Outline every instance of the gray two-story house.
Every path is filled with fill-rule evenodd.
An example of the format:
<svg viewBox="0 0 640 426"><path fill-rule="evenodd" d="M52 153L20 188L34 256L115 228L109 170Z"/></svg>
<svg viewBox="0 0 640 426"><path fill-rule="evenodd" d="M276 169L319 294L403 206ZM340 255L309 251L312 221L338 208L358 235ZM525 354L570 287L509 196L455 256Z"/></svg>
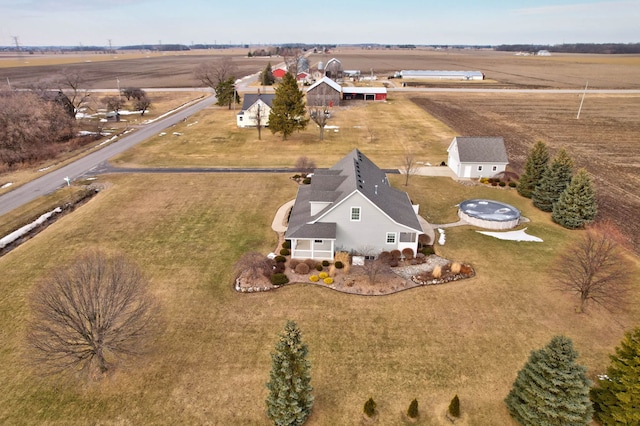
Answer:
<svg viewBox="0 0 640 426"><path fill-rule="evenodd" d="M415 254L417 250L419 235L424 232L418 218L418 206L412 204L407 194L390 186L386 174L356 148L331 168L315 170L310 184L300 186L290 217L285 238L291 241L291 258L305 259L332 260L336 251L344 251L369 255L378 255L381 251L402 250L410 247Z"/></svg>

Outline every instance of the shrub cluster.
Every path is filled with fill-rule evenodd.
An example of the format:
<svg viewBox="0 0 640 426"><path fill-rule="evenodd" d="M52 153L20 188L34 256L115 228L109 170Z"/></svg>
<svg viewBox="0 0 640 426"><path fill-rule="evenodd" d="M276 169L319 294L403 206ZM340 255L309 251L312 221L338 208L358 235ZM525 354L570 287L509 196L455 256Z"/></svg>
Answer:
<svg viewBox="0 0 640 426"><path fill-rule="evenodd" d="M319 279L318 275L311 275L309 278L310 281L314 282L318 282L319 280Z"/></svg>
<svg viewBox="0 0 640 426"><path fill-rule="evenodd" d="M283 273L276 273L271 276L271 283L276 286L287 284L289 281L288 277Z"/></svg>
<svg viewBox="0 0 640 426"><path fill-rule="evenodd" d="M310 270L310 269L307 263L300 263L295 266L294 270L296 274L302 274L300 275L308 274Z"/></svg>
<svg viewBox="0 0 640 426"><path fill-rule="evenodd" d="M286 256L290 255L290 250L286 248L282 248L284 249L281 249L279 253L281 254L279 255Z"/></svg>
<svg viewBox="0 0 640 426"><path fill-rule="evenodd" d="M332 283L334 282L333 278L329 277L325 277L323 280L324 283L328 285L334 284Z"/></svg>

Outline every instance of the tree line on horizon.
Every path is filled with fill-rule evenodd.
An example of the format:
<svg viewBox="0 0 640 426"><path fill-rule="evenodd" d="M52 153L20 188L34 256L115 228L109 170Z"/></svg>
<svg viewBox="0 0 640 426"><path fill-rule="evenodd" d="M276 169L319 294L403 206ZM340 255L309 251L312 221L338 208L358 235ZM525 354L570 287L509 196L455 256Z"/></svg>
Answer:
<svg viewBox="0 0 640 426"><path fill-rule="evenodd" d="M640 53L640 43L575 43L571 44L550 45L536 44L505 44L494 47L495 51L524 52L536 52L542 50L546 50L550 52L563 53L581 53L604 54L629 54Z"/></svg>

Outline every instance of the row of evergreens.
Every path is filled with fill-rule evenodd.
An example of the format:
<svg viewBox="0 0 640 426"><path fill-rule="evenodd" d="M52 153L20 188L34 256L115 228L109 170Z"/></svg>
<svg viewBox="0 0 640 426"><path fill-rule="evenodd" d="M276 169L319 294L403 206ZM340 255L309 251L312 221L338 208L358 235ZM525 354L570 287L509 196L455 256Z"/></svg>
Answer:
<svg viewBox="0 0 640 426"><path fill-rule="evenodd" d="M542 211L551 212L553 221L569 229L581 228L594 220L597 213L597 203L596 196L590 176L584 168L579 169L574 175L572 161L565 149L560 149L551 162L547 146L540 141L534 145L528 156L524 172L520 177L517 189L521 195L532 199L534 205Z"/></svg>
<svg viewBox="0 0 640 426"><path fill-rule="evenodd" d="M523 425L589 425L595 413L596 419L606 425L640 425L640 326L626 334L621 344L610 357L611 363L605 375L600 376L597 386L592 388L592 382L586 377L586 368L576 363L578 355L570 338L556 335L546 347L532 352L528 360L520 371L505 402L512 417ZM272 354L272 368L267 386L269 394L266 400L267 414L275 425L302 425L310 415L314 400L311 385L311 363L307 360L308 348L302 341L300 330L293 321L288 320ZM460 417L460 402L457 394L449 404L448 415L455 417ZM369 417L376 416L376 404L372 397L364 404L364 414ZM410 404L407 415L412 418L418 417L418 402L414 399Z"/></svg>

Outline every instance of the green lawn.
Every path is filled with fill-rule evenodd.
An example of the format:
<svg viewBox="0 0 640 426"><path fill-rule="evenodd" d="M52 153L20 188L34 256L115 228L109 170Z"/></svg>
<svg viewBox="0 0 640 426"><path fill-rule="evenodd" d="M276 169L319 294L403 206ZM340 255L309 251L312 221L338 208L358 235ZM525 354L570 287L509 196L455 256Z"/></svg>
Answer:
<svg viewBox="0 0 640 426"><path fill-rule="evenodd" d="M179 424L268 425L264 404L270 365L270 352L287 319L296 320L309 347L315 403L308 425L360 425L364 401L373 396L380 412L378 425L404 425L402 417L412 399L418 398L422 425L449 425L443 414L454 394L460 395L463 425L513 425L502 400L531 351L544 345L557 333L571 337L591 378L602 372L626 328L639 324L638 294L631 312L611 314L596 308L581 316L574 312L577 300L552 290L550 268L560 250L582 235L562 229L513 190L461 185L449 179L413 176L405 189L402 176L391 176L393 185L407 190L425 217L434 223L457 221L455 205L469 197L488 197L514 204L530 219L529 232L544 239L544 243L521 243L498 240L479 234L470 226L446 229L446 244L435 249L446 258L472 263L478 275L471 279L439 286L417 288L389 296L371 297L347 295L317 286L297 283L269 293L237 294L232 285L232 265L248 249L266 253L275 249L277 238L270 225L277 207L295 197L297 186L285 175L243 174L132 174L99 177L109 187L69 216L64 217L37 236L0 259L0 374L4 391L0 396L0 424ZM163 309L164 332L157 339L155 352L98 384L80 386L38 376L26 362L24 338L28 296L34 284L82 252L94 248L107 252L122 251L143 268ZM120 158L123 164L170 165L168 152L176 148L176 165L223 165L223 153L235 165L291 165L302 152L326 167L354 146L297 140L304 150L291 141L281 150L278 139L268 142L270 149L256 151L254 143L239 142L234 152L232 139L221 141L222 150L194 155L175 141L165 145L157 138ZM379 128L386 141L357 145L383 167L391 167L404 148L391 135L392 129ZM415 141L425 155L441 156L449 141L443 136L422 145ZM214 110L209 119L216 120L221 110ZM160 152L166 160L154 161Z"/></svg>

